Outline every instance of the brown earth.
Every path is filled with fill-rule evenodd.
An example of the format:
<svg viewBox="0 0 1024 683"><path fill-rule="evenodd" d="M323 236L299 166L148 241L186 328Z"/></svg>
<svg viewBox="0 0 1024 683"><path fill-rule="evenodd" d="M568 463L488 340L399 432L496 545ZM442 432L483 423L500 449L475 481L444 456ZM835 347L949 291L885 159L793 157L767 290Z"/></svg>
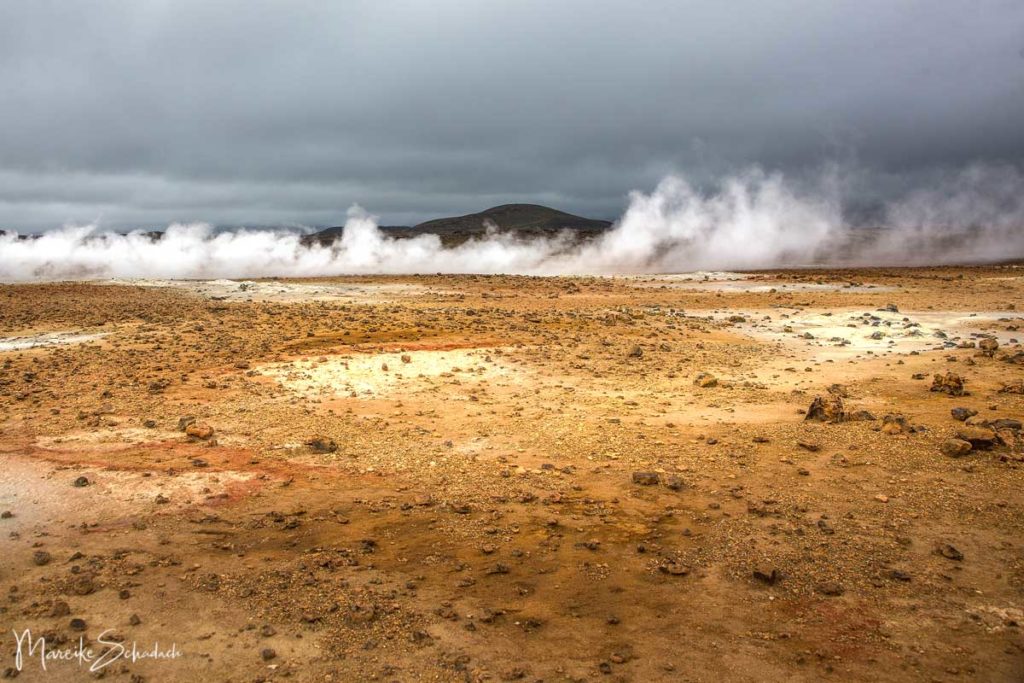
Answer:
<svg viewBox="0 0 1024 683"><path fill-rule="evenodd" d="M0 286L0 514L0 667L21 680L90 679L88 664L28 657L17 671L15 631L45 637L47 649L109 644L176 647L174 660L118 660L101 670L102 677L128 681L585 681L1024 681L1024 453L1014 420L1024 419L1024 396L1011 390L1023 377L1024 268L996 267L752 273L742 279L449 277L344 278L290 282L212 297L205 285L56 284ZM964 397L931 390L934 374L964 379ZM944 444L959 435L977 444L961 457L944 456ZM337 288L329 298L304 297L312 285ZM978 411L965 425L950 414L956 406ZM814 421L803 414L819 395L822 399Z"/></svg>

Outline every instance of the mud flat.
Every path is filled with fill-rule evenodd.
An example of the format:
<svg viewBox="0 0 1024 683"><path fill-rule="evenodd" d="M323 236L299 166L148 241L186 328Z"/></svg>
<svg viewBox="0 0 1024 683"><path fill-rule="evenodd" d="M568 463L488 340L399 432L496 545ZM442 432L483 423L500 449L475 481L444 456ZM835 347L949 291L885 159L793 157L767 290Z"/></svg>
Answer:
<svg viewBox="0 0 1024 683"><path fill-rule="evenodd" d="M69 283L0 286L0 605L0 632L30 629L53 646L173 643L181 656L168 660L119 660L103 676L124 681L516 681L1016 681L1024 679L1024 346L1024 281L1015 267L686 274L640 278L398 277L268 281ZM73 664L26 664L18 680L78 681L92 675ZM7 637L0 669L14 667L14 641Z"/></svg>

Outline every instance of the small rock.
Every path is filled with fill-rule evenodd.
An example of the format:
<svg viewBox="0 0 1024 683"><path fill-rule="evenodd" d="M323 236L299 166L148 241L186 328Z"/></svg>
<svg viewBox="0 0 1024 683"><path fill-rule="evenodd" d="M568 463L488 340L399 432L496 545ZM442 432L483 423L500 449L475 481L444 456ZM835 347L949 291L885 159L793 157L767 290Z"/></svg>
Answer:
<svg viewBox="0 0 1024 683"><path fill-rule="evenodd" d="M33 555L33 563L38 566L45 566L51 562L52 558L50 553L44 550L36 550Z"/></svg>
<svg viewBox="0 0 1024 683"><path fill-rule="evenodd" d="M808 421L821 421L834 423L844 421L847 417L843 400L840 394L830 392L828 395L815 397L807 410L806 414L804 419Z"/></svg>
<svg viewBox="0 0 1024 683"><path fill-rule="evenodd" d="M632 481L634 484L646 486L657 485L660 480L658 473L646 471L632 472Z"/></svg>
<svg viewBox="0 0 1024 683"><path fill-rule="evenodd" d="M710 388L718 386L718 379L709 373L705 372L701 372L696 375L693 383L700 388Z"/></svg>
<svg viewBox="0 0 1024 683"><path fill-rule="evenodd" d="M937 552L944 558L956 561L962 561L964 557L963 553L953 545L949 544L940 544L937 548Z"/></svg>
<svg viewBox="0 0 1024 683"><path fill-rule="evenodd" d="M978 414L976 410L964 407L956 407L951 410L951 414L954 419L962 422Z"/></svg>
<svg viewBox="0 0 1024 683"><path fill-rule="evenodd" d="M208 440L214 436L214 429L208 425L200 423L194 423L188 425L185 430L186 435L192 439L201 440Z"/></svg>
<svg viewBox="0 0 1024 683"><path fill-rule="evenodd" d="M334 440L324 437L316 437L304 443L312 450L318 453L333 453L338 450L338 446Z"/></svg>
<svg viewBox="0 0 1024 683"><path fill-rule="evenodd" d="M971 451L972 447L970 442L960 439L946 439L940 447L943 455L955 458L962 457Z"/></svg>
<svg viewBox="0 0 1024 683"><path fill-rule="evenodd" d="M956 438L964 441L969 442L973 448L984 449L988 449L996 445L998 438L994 431L985 427L964 426L956 431Z"/></svg>
<svg viewBox="0 0 1024 683"><path fill-rule="evenodd" d="M930 391L936 392L945 393L951 396L962 396L966 395L965 386L965 380L960 376L952 372L948 372L944 375L934 374L933 381Z"/></svg>
<svg viewBox="0 0 1024 683"><path fill-rule="evenodd" d="M758 568L753 571L753 578L768 585L774 585L782 579L782 573L778 570L774 568Z"/></svg>
<svg viewBox="0 0 1024 683"><path fill-rule="evenodd" d="M677 475L668 475L665 480L665 485L669 490L678 491L686 487L686 482L682 478Z"/></svg>

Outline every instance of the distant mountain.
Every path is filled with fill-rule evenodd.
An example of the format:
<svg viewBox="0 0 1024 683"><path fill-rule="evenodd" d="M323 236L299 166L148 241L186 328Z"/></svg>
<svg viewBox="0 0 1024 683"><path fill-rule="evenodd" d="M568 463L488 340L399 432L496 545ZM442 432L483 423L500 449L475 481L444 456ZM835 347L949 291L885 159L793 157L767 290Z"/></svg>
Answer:
<svg viewBox="0 0 1024 683"><path fill-rule="evenodd" d="M443 243L448 246L463 242L471 237L484 234L491 225L501 232L512 233L524 237L550 236L565 230L571 231L579 239L593 238L610 228L612 223L608 221L585 218L540 205L526 204L509 204L497 206L477 213L460 216L434 219L414 226L381 226L384 233L400 238L409 238L424 234L435 234L441 237ZM342 235L343 227L331 227L306 237L308 241L329 244Z"/></svg>

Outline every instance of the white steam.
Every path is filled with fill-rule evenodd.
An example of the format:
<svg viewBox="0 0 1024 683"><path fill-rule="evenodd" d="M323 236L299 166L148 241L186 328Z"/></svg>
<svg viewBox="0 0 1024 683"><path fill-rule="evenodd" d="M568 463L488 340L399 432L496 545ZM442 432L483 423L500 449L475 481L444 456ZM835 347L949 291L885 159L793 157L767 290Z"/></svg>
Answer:
<svg viewBox="0 0 1024 683"><path fill-rule="evenodd" d="M491 230L456 247L445 247L435 234L400 240L382 233L372 217L357 206L350 209L343 236L332 245L307 244L294 232L243 229L217 233L207 224L171 225L159 241L141 232L124 235L100 232L96 226L66 227L26 240L14 234L0 235L0 281L112 278L226 278L421 273L612 274L765 268L822 264L888 264L971 263L1024 257L1024 175L1015 167L974 166L927 189L917 190L886 207L884 225L876 231L850 227L843 219L840 183L829 173L814 191L800 191L781 175L754 170L726 180L715 193L702 192L680 177L668 177L651 194L632 193L627 211L610 231L582 245L567 234L529 240Z"/></svg>

